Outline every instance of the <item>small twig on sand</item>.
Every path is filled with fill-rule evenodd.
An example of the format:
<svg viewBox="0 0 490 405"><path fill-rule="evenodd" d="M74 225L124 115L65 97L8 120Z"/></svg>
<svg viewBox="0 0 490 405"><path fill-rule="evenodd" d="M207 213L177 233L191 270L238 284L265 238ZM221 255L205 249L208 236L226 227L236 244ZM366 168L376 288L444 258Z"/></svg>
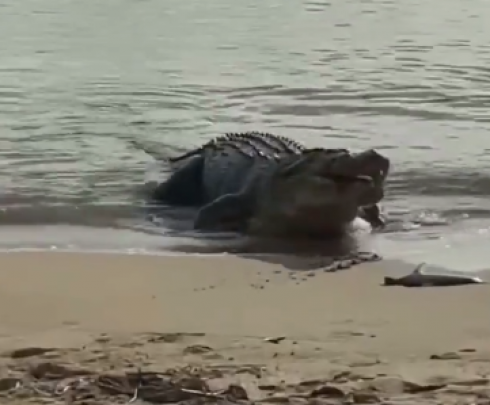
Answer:
<svg viewBox="0 0 490 405"><path fill-rule="evenodd" d="M203 397L210 398L226 399L226 398L221 392L217 393L207 393L202 391L180 388L181 392L189 394Z"/></svg>
<svg viewBox="0 0 490 405"><path fill-rule="evenodd" d="M30 388L39 395L44 396L50 397L54 394L46 390L41 390L43 389L38 388L31 384L29 387Z"/></svg>
<svg viewBox="0 0 490 405"><path fill-rule="evenodd" d="M137 382L133 397L127 402L130 403L131 403L137 400L138 398L139 393L139 389L142 387L143 379L143 373L140 367L138 367L137 372Z"/></svg>
<svg viewBox="0 0 490 405"><path fill-rule="evenodd" d="M132 398L127 402L130 403L131 403L137 400L138 398L139 391L139 387L137 387L134 392L134 394Z"/></svg>

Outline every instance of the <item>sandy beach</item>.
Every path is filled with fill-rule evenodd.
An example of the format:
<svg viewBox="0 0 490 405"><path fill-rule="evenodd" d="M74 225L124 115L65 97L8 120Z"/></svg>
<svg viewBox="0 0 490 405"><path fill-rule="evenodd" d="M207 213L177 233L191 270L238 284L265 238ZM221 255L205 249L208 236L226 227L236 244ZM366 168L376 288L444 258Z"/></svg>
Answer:
<svg viewBox="0 0 490 405"><path fill-rule="evenodd" d="M490 403L490 286L481 285L441 288L381 287L383 277L394 272L410 272L414 265L390 261L362 265L336 273L290 271L281 266L257 260L230 256L206 257L149 256L81 253L20 252L0 254L0 395L2 403L83 403L97 404L129 402L138 384L141 388L132 403L196 401L258 401L270 403L321 404L351 403L478 404ZM174 396L161 388L168 378L173 378ZM144 387L152 379L153 391Z"/></svg>

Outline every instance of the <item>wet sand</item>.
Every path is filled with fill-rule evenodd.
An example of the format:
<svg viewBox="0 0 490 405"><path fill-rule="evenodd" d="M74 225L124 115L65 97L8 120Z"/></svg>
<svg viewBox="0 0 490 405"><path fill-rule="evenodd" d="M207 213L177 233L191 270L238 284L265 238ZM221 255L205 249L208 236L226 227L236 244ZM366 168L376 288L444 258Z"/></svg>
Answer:
<svg viewBox="0 0 490 405"><path fill-rule="evenodd" d="M210 257L191 256L177 257L74 253L22 252L0 254L0 395L3 403L47 403L70 400L75 403L103 404L130 401L138 382L140 386L138 397L150 402L177 402L193 398L236 402L246 394L236 387L223 391L230 384L239 384L251 399L272 403L378 403L383 402L424 404L489 403L490 399L490 325L489 284L442 288L382 287L384 275L408 273L414 265L391 261L361 265L343 272L291 271L278 264L232 256ZM162 375L176 379L171 396ZM285 337L280 342L265 341L266 337ZM158 370L160 378L150 373ZM206 391L220 391L216 396Z"/></svg>

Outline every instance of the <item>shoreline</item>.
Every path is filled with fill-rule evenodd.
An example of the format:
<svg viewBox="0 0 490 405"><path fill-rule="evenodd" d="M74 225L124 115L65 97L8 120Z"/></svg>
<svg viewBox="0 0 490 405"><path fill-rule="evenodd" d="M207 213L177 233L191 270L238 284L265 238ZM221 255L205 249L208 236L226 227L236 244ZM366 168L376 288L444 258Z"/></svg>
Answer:
<svg viewBox="0 0 490 405"><path fill-rule="evenodd" d="M231 259L261 261L267 264L283 265L285 271L313 271L322 272L324 266L321 262L323 258L332 260L332 256L313 256L309 257L304 254L265 253L206 252L202 252L199 245L194 251L164 250L128 249L124 250L114 249L94 249L46 247L34 247L0 248L0 255L37 254L85 255L90 256L121 256L151 258L183 258L216 259ZM456 270L425 262L407 261L402 258L381 256L379 261L359 263L345 269L340 269L334 272L343 272L359 266L376 266L377 262L384 270L385 276L403 276L416 269L419 265L423 264L425 269L431 272L446 274L469 274L490 280L490 268L475 270ZM299 264L288 265L295 262ZM309 262L311 258L311 269ZM304 262L305 266L300 265Z"/></svg>
<svg viewBox="0 0 490 405"><path fill-rule="evenodd" d="M211 238L205 235L147 233L140 229L121 229L82 227L66 225L52 225L44 227L36 226L32 227L0 226L0 253L16 251L30 251L81 252L89 254L135 254L165 256L202 254L211 257L222 254L227 251L238 256L251 256L250 252L277 251L290 252L288 248L278 246L278 250L265 248L263 244L247 246L247 242L229 235L219 235ZM479 272L489 268L490 253L487 248L488 242L486 234L474 235L463 230L449 229L443 238L420 238L420 235L408 233L363 235L355 238L360 250L379 253L386 260L397 260L410 262L414 267L424 261L431 266L449 271ZM342 253L335 247L326 246L326 251L321 248L325 255L337 256Z"/></svg>

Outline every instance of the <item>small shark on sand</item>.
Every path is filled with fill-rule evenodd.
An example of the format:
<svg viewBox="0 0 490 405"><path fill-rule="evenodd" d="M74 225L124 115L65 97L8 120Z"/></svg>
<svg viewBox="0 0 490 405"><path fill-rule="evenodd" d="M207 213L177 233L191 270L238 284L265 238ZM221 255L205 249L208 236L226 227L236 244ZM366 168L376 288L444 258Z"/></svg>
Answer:
<svg viewBox="0 0 490 405"><path fill-rule="evenodd" d="M433 286L431 287L453 286L471 284L486 284L486 282L480 278L469 274L468 275L460 274L428 274L423 272L423 268L425 267L426 263L421 263L413 272L405 276L399 278L387 277L384 278L384 286L424 287Z"/></svg>

